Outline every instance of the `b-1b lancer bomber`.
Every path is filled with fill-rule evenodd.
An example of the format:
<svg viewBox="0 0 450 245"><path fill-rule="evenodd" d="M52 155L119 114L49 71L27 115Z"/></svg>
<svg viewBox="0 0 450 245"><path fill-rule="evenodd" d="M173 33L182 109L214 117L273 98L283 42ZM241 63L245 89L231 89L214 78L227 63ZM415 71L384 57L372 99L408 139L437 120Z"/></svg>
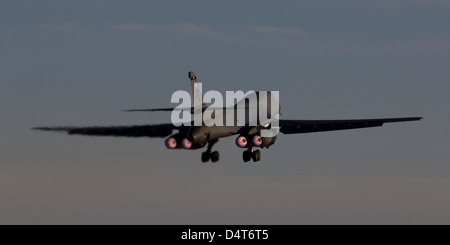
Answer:
<svg viewBox="0 0 450 245"><path fill-rule="evenodd" d="M386 123L404 122L421 120L421 117L344 120L284 120L279 118L281 109L278 92L259 91L255 92L251 91L245 94L241 91L230 94L234 96L230 98L227 91L226 106L223 106L223 98L218 92L202 94L201 85L192 71L188 73L191 83L194 107L191 98L186 97L189 93L180 93L176 99L176 92L172 97L172 102L184 101L176 108L142 109L126 110L130 112L143 111L151 112L160 111L172 111L171 123L153 125L121 126L65 127L37 127L32 129L48 131L65 132L71 135L130 137L153 137L166 138L165 145L170 150L180 149L191 150L206 148L201 157L202 162L219 162L219 151L213 151L213 147L222 137L236 137L235 145L246 150L243 153L243 162L253 161L257 162L261 160L261 152L258 148L268 148L276 143L277 137L279 132L285 135L330 131L377 127L382 126Z"/></svg>

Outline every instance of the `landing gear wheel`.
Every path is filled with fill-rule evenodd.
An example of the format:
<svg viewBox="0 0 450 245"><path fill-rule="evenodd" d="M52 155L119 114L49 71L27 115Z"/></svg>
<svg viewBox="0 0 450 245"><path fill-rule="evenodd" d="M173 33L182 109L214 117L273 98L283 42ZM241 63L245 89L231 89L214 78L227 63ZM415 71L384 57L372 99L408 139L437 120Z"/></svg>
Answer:
<svg viewBox="0 0 450 245"><path fill-rule="evenodd" d="M214 163L219 161L220 156L218 151L214 151L216 152L212 152L211 155L211 161Z"/></svg>
<svg viewBox="0 0 450 245"><path fill-rule="evenodd" d="M261 160L261 152L258 150L257 150L253 152L251 158L252 156L252 160L255 162L257 162Z"/></svg>
<svg viewBox="0 0 450 245"><path fill-rule="evenodd" d="M204 162L205 163L209 161L211 157L211 156L210 152L203 152L202 155L201 159L203 163Z"/></svg>
<svg viewBox="0 0 450 245"><path fill-rule="evenodd" d="M252 156L252 152L248 151L244 151L243 154L243 161L245 162L249 162L251 160Z"/></svg>
<svg viewBox="0 0 450 245"><path fill-rule="evenodd" d="M219 160L219 152L215 151L216 152L212 152L212 149L213 145L217 143L219 141L216 139L208 142L208 146L206 151L202 153L201 160L205 163L209 161L210 160L213 162L218 162Z"/></svg>

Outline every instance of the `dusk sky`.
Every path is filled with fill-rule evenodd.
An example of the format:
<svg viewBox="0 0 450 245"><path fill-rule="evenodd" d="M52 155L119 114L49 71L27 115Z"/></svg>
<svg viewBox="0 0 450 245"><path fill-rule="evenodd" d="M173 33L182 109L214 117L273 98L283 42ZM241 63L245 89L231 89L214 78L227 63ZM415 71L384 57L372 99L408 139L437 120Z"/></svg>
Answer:
<svg viewBox="0 0 450 245"><path fill-rule="evenodd" d="M0 224L450 224L450 0L364 0L270 1L260 0L238 1L175 0L171 1L104 0L88 1L49 0L33 1L3 0L0 6ZM188 71L195 71L205 90L265 90L280 91L283 119L354 119L422 116L423 121L387 124L380 128L293 135L280 135L275 145L262 151L262 161L258 163L242 163L242 151L234 144L235 136L222 140L213 147L221 153L220 163L203 164L200 160L203 149L192 151L166 150L163 139L88 137L30 130L37 126L110 126L170 123L170 112L126 113L121 110L135 108L171 107L170 97L177 90L190 91Z"/></svg>

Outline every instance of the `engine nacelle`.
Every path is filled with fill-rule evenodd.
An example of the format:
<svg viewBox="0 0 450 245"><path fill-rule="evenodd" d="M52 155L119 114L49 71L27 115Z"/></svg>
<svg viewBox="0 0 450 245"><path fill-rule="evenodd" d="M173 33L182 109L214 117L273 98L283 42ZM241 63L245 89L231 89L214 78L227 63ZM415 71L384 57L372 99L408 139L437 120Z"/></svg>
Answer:
<svg viewBox="0 0 450 245"><path fill-rule="evenodd" d="M253 136L245 135L239 135L241 136L237 137L235 142L238 147L243 148L256 147L267 148L272 145L276 142L277 136L273 137L262 137L259 135L251 135Z"/></svg>
<svg viewBox="0 0 450 245"><path fill-rule="evenodd" d="M202 148L207 144L205 143L200 143L202 144L197 143L193 143L185 137L186 133L184 132L180 132L180 133L172 135L165 140L165 144L166 148L171 149L186 149L190 150Z"/></svg>
<svg viewBox="0 0 450 245"><path fill-rule="evenodd" d="M180 143L181 147L187 150L192 150L202 148L207 144L205 143L194 143L190 140L186 138L185 138L180 141Z"/></svg>
<svg viewBox="0 0 450 245"><path fill-rule="evenodd" d="M165 146L169 149L181 149L182 147L181 143L182 137L180 134L176 134L171 136L165 140Z"/></svg>
<svg viewBox="0 0 450 245"><path fill-rule="evenodd" d="M267 148L272 145L276 142L277 136L273 137L262 137L258 135L254 135L252 139L252 141L253 145L259 147L263 148L265 147Z"/></svg>

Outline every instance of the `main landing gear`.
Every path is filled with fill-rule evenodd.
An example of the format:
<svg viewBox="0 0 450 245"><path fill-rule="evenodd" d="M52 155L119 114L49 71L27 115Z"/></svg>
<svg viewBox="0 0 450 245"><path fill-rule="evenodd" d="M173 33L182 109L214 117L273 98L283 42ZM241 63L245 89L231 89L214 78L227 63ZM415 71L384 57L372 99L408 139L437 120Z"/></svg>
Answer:
<svg viewBox="0 0 450 245"><path fill-rule="evenodd" d="M253 160L253 162L257 162L261 160L261 154L260 150L253 151L253 148L249 148L248 150L243 152L243 158L244 162L250 162L248 161Z"/></svg>
<svg viewBox="0 0 450 245"><path fill-rule="evenodd" d="M209 161L210 160L214 163L219 161L220 155L218 151L216 151L212 152L212 148L214 144L218 142L217 138L216 140L209 141L207 148L207 151L203 152L202 155L201 159L204 163Z"/></svg>

